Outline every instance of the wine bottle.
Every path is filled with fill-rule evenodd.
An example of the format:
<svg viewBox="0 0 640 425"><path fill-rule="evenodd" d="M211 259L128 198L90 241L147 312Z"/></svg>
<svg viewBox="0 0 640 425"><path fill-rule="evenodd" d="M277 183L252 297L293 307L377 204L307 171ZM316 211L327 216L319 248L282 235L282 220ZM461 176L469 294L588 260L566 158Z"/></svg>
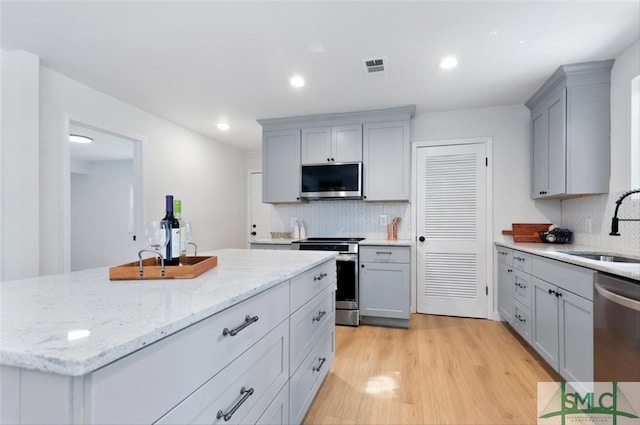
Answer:
<svg viewBox="0 0 640 425"><path fill-rule="evenodd" d="M162 219L170 223L170 233L168 242L166 247L165 258L165 265L179 265L180 245L180 222L175 218L173 209L174 209L173 195L166 195L166 216Z"/></svg>
<svg viewBox="0 0 640 425"><path fill-rule="evenodd" d="M174 214L175 218L179 221L179 230L180 238L179 246L180 244L179 262L181 265L186 264L187 246L187 235L185 222L182 218L181 211L181 200L174 200Z"/></svg>

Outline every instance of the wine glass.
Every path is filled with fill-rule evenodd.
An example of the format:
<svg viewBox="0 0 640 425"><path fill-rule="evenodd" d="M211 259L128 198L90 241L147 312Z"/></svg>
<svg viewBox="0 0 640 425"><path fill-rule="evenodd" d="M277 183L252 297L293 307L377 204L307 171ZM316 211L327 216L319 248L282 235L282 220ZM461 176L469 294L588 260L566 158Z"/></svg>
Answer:
<svg viewBox="0 0 640 425"><path fill-rule="evenodd" d="M146 223L145 230L145 236L147 244L150 248L164 256L162 252L167 245L169 238L170 226L168 222L164 220L154 220Z"/></svg>
<svg viewBox="0 0 640 425"><path fill-rule="evenodd" d="M189 245L193 245L195 249L194 254L194 256L197 256L197 246L193 241L192 236L193 238L193 233L191 221L185 219L184 224L184 230L185 234L184 238L185 244L185 253L188 246Z"/></svg>

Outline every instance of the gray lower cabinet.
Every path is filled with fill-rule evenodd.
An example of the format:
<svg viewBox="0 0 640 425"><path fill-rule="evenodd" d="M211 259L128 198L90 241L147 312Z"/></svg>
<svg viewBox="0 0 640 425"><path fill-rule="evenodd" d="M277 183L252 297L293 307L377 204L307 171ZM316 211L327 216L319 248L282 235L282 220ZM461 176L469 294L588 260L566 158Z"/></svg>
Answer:
<svg viewBox="0 0 640 425"><path fill-rule="evenodd" d="M544 359L553 368L567 381L578 382L593 382L594 357L593 336L593 270L522 252L513 249L514 266L509 276L513 282L513 303L511 325ZM503 269L498 258L499 285ZM502 308L499 304L499 310L502 316Z"/></svg>
<svg viewBox="0 0 640 425"><path fill-rule="evenodd" d="M370 246L360 246L360 261L361 267L359 275L360 297L360 321L364 324L369 324L408 327L410 314L410 247Z"/></svg>
<svg viewBox="0 0 640 425"><path fill-rule="evenodd" d="M512 323L513 309L513 300L514 272L512 263L513 261L513 251L507 248L499 247L497 248L498 258L498 311L503 320L509 323Z"/></svg>
<svg viewBox="0 0 640 425"><path fill-rule="evenodd" d="M250 245L250 249L276 250L290 250L291 248L291 244L289 243L285 244L269 243L251 242Z"/></svg>
<svg viewBox="0 0 640 425"><path fill-rule="evenodd" d="M2 366L2 400L3 418L12 418L9 422L28 424L44 423L95 424L187 424L196 423L219 424L300 424L330 368L335 355L335 302L336 270L335 261L331 260L297 275L286 281L86 375L74 377ZM240 330L236 333L223 332L225 328Z"/></svg>
<svg viewBox="0 0 640 425"><path fill-rule="evenodd" d="M262 194L264 203L293 203L300 202L301 177L300 170L300 164L301 134L299 128L290 130L268 131L263 132L262 151L262 161L263 179Z"/></svg>

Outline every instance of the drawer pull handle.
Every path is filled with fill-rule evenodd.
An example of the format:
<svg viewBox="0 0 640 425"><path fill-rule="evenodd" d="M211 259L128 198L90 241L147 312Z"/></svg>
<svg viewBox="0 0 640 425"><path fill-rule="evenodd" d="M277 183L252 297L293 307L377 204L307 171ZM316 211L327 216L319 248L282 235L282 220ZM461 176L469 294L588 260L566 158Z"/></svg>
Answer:
<svg viewBox="0 0 640 425"><path fill-rule="evenodd" d="M318 323L325 314L326 316L326 311L319 311L317 316L313 317L312 322L318 321Z"/></svg>
<svg viewBox="0 0 640 425"><path fill-rule="evenodd" d="M218 411L216 417L218 419L223 418L225 422L230 420L232 416L243 403L254 393L254 389L250 387L247 391L243 386L240 391L242 398L233 407L228 413L225 413L221 410Z"/></svg>
<svg viewBox="0 0 640 425"><path fill-rule="evenodd" d="M522 289L526 289L527 286L522 284L518 282L516 282L515 285L520 288Z"/></svg>
<svg viewBox="0 0 640 425"><path fill-rule="evenodd" d="M319 366L315 366L311 369L315 372L320 371L326 360L326 357L320 357L317 359L321 362L317 365Z"/></svg>
<svg viewBox="0 0 640 425"><path fill-rule="evenodd" d="M522 322L526 322L526 319L520 315L518 315L516 314L515 316L518 321Z"/></svg>
<svg viewBox="0 0 640 425"><path fill-rule="evenodd" d="M317 281L319 281L328 276L327 273L321 273L317 276L314 276L314 282Z"/></svg>
<svg viewBox="0 0 640 425"><path fill-rule="evenodd" d="M378 255L383 254L390 255L393 253L389 251L376 251L377 256Z"/></svg>
<svg viewBox="0 0 640 425"><path fill-rule="evenodd" d="M228 335L233 336L237 335L239 332L251 324L258 321L260 319L257 315L252 317L248 314L245 318L245 322L237 327L237 328L230 330L228 328L224 328L222 333L224 337L225 336Z"/></svg>

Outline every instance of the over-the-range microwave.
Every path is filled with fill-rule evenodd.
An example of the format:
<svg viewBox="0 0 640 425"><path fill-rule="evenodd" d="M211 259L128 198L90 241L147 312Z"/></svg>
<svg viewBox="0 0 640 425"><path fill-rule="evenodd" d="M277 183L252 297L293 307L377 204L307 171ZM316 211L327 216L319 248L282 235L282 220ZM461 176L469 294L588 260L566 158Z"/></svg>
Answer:
<svg viewBox="0 0 640 425"><path fill-rule="evenodd" d="M351 162L349 163L336 163L322 164L302 165L301 170L301 197L305 199L315 200L324 199L362 199L363 194L362 187L362 162Z"/></svg>

